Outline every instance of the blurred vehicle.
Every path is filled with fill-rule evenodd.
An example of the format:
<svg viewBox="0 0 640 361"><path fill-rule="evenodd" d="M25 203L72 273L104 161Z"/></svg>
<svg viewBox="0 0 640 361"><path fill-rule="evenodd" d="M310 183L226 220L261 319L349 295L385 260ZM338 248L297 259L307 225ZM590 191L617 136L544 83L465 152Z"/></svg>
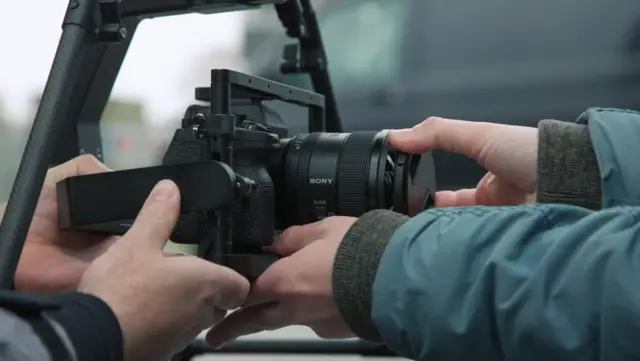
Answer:
<svg viewBox="0 0 640 361"><path fill-rule="evenodd" d="M318 16L328 55L331 74L345 131L409 127L432 115L472 120L532 126L544 118L572 121L587 108L592 106L640 109L640 2L633 0L545 0L533 1L493 0L479 1L457 0L329 0L318 3ZM255 12L249 20L246 38L249 73L309 89L311 84L306 76L284 76L279 73L282 45L286 38L273 11L266 9ZM439 152L436 156L438 188L443 189L474 187L485 171L465 157ZM277 104L282 117L299 132L304 132L305 112Z"/></svg>

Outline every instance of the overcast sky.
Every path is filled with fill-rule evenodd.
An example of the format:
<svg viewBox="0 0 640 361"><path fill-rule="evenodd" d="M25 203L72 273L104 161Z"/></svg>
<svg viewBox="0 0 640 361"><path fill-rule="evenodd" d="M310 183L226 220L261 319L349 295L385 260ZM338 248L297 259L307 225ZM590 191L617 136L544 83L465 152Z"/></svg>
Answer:
<svg viewBox="0 0 640 361"><path fill-rule="evenodd" d="M187 15L147 20L139 27L113 92L115 96L137 97L144 103L147 116L152 119L166 119L163 115L182 111L193 96L193 91L184 88L184 81L180 81L195 57L209 55L216 49L240 52L242 44L242 31L244 15L238 12L233 13L210 15ZM44 86L61 32L61 23L68 0L22 0L18 1L2 0L0 4L0 30L2 35L0 43L0 97L3 107L9 114L9 122L20 122L29 117L30 104L34 95L39 93Z"/></svg>

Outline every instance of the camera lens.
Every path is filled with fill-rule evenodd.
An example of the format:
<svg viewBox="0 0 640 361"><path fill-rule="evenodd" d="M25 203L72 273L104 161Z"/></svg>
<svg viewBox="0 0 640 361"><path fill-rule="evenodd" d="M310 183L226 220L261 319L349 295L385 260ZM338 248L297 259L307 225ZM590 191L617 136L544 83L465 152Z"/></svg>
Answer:
<svg viewBox="0 0 640 361"><path fill-rule="evenodd" d="M387 142L388 131L376 132L332 133L315 133L305 134L286 140L282 171L284 171L281 191L279 213L286 225L306 224L334 215L359 216L372 209L389 208L393 207L393 184L396 152L391 149Z"/></svg>

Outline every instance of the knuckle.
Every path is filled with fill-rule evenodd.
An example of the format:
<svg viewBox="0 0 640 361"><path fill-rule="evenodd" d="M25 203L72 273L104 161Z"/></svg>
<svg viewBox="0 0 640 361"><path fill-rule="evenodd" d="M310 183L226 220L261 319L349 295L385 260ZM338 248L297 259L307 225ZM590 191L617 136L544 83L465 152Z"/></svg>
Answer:
<svg viewBox="0 0 640 361"><path fill-rule="evenodd" d="M279 238L281 241L285 241L288 239L292 238L296 235L298 230L301 227L299 226L293 226L289 227L283 231Z"/></svg>
<svg viewBox="0 0 640 361"><path fill-rule="evenodd" d="M432 128L437 126L442 122L442 118L439 117L435 117L431 116L415 126L414 128L418 130L424 130Z"/></svg>

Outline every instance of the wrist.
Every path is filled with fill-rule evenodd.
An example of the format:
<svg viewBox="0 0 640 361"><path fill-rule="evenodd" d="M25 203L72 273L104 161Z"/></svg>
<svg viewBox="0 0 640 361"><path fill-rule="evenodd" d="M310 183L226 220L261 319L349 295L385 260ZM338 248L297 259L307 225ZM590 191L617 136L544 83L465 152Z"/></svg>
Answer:
<svg viewBox="0 0 640 361"><path fill-rule="evenodd" d="M345 235L339 247L334 261L332 278L334 299L343 319L356 336L369 341L380 342L381 338L371 318L372 292L374 282L380 260L388 243L396 230L410 218L403 215L386 210L374 210L363 215L353 224Z"/></svg>

